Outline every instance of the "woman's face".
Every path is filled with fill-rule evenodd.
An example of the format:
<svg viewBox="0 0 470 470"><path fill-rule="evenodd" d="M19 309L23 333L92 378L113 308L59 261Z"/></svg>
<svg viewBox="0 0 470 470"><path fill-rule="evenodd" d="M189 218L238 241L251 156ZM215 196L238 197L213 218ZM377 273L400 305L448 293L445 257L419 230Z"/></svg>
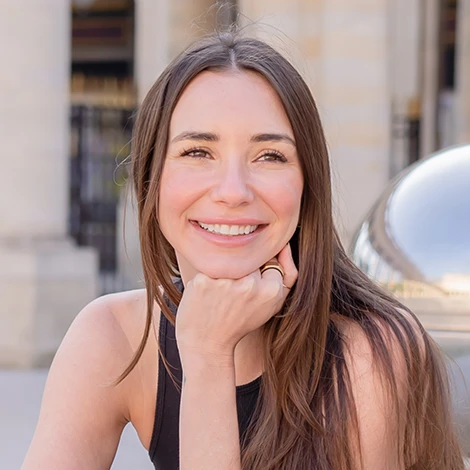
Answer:
<svg viewBox="0 0 470 470"><path fill-rule="evenodd" d="M159 224L164 235L175 250L183 279L189 280L199 271L213 278L228 278L237 279L252 273L267 261L278 254L293 234L298 223L303 185L303 178L292 129L279 97L264 78L253 72L207 72L200 73L186 88L176 106L171 119L168 149L161 179L158 213Z"/></svg>

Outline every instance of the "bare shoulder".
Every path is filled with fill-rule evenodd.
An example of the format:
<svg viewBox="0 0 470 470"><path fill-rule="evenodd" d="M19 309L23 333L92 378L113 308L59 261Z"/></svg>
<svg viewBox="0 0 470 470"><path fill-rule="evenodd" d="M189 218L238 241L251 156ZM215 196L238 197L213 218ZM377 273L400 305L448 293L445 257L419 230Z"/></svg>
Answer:
<svg viewBox="0 0 470 470"><path fill-rule="evenodd" d="M374 336L368 336L367 331L355 322L339 316L333 318L344 339L345 349L345 361L351 383L351 392L355 403L356 409L361 450L365 468L380 468L386 470L404 469L401 449L404 433L408 391L408 365L402 341L407 335L397 336L397 331L404 333L404 329L410 329L419 343L423 333L414 317L405 311L399 311L400 318L399 327L374 319L377 334L382 338L383 342L379 343ZM391 387L390 376L396 385ZM385 354L386 359L381 361Z"/></svg>
<svg viewBox="0 0 470 470"><path fill-rule="evenodd" d="M76 320L77 323L84 323L84 329L99 332L99 343L108 342L109 347L119 349L119 354L112 354L111 356L121 362L121 373L123 369L122 366L126 366L140 347L146 326L148 313L147 304L147 293L145 289L138 289L105 295L93 301L79 314ZM160 309L155 302L152 306L150 331L144 351L136 366L134 375L141 374L147 375L147 368L149 360L153 363L157 355L157 345L160 316ZM78 324L75 328L79 328Z"/></svg>
<svg viewBox="0 0 470 470"><path fill-rule="evenodd" d="M103 304L103 308L109 311L120 328L125 335L131 348L135 351L140 343L145 326L147 313L147 293L145 289L139 289L105 295L96 301ZM155 326L158 326L159 316L156 308L153 305L153 316L152 320Z"/></svg>
<svg viewBox="0 0 470 470"><path fill-rule="evenodd" d="M378 316L371 315L370 321L378 335L382 339L386 349L390 356L395 373L400 373L400 370L404 370L405 362L404 349L409 349L410 345L410 341L415 341L420 352L424 354L425 347L423 338L426 333L417 319L407 311L403 309L395 309L396 319L388 322L381 320ZM332 319L339 330L342 334L346 344L349 361L354 361L355 365L372 366L374 349L374 337L368 335L365 329L361 327L358 323L340 315L333 314Z"/></svg>
<svg viewBox="0 0 470 470"><path fill-rule="evenodd" d="M130 359L134 350L132 340L144 316L140 314L140 307L130 311L132 306L142 302L142 293L138 291L131 291L99 297L88 304L77 315L64 338L55 357L51 368L50 375L63 367L77 367L81 365L90 374L96 373L105 383L114 379L116 374Z"/></svg>
<svg viewBox="0 0 470 470"><path fill-rule="evenodd" d="M395 320L385 321L372 314L369 323L369 329L364 328L354 321L333 313L332 318L343 337L345 346L345 358L348 368L357 387L368 386L373 386L377 393L377 397L384 395L384 376L391 368L397 387L397 391L403 399L406 394L409 361L419 360L424 358L425 350L424 336L427 334L414 316L405 310L397 308ZM378 356L383 357L388 356L385 361L377 361ZM386 364L385 369L379 366L381 363ZM374 330L374 335L369 331Z"/></svg>
<svg viewBox="0 0 470 470"><path fill-rule="evenodd" d="M133 291L100 297L89 304L77 315L60 345L50 369L44 392L38 424L23 469L44 468L52 469L67 468L71 469L85 468L94 469L109 468L115 454L122 430L127 423L132 420L132 404L137 396L141 397L144 393L141 378L142 370L137 366L121 384L113 384L133 358L141 329L145 322L146 308L145 291Z"/></svg>
<svg viewBox="0 0 470 470"><path fill-rule="evenodd" d="M64 355L80 353L82 360L89 355L90 366L100 367L103 379L111 380L118 371L122 371L135 352L141 340L145 324L147 309L146 290L134 290L101 296L90 303L77 315L68 331L60 347L54 362L60 361Z"/></svg>
<svg viewBox="0 0 470 470"><path fill-rule="evenodd" d="M154 301L152 308L152 320L149 335L142 355L129 377L131 385L127 398L128 416L138 434L141 441L145 448L149 448L152 435L156 402L158 370L158 334L160 323L160 309ZM116 322L126 338L128 345L134 356L141 343L145 329L147 318L147 293L146 289L141 289L111 294L103 298L110 310Z"/></svg>
<svg viewBox="0 0 470 470"><path fill-rule="evenodd" d="M345 348L344 354L346 363L351 379L353 390L357 389L358 401L368 401L364 398L371 393L378 400L382 400L382 396L385 392L382 388L383 370L377 365L376 356L385 350L395 377L399 381L404 381L406 377L406 364L402 346L395 334L392 327L381 322L373 320L376 332L382 340L380 346L367 331L354 321L338 316L334 321L342 335ZM370 389L368 393L364 393L366 388Z"/></svg>

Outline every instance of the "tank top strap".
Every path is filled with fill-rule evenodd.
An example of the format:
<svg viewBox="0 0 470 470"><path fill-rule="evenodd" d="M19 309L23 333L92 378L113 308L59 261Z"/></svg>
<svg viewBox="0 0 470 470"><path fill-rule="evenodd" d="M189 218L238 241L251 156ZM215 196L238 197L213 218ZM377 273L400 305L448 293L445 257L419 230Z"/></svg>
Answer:
<svg viewBox="0 0 470 470"><path fill-rule="evenodd" d="M162 312L160 315L159 344L161 351L158 362L158 374L157 397L155 420L149 452L150 458L156 469L166 470L179 468L179 415L182 379L182 369L176 341L175 328ZM177 307L167 300L167 304L174 315L176 315ZM182 292L182 283L180 279L174 281L176 287ZM168 372L162 359L163 354L172 375L171 377Z"/></svg>

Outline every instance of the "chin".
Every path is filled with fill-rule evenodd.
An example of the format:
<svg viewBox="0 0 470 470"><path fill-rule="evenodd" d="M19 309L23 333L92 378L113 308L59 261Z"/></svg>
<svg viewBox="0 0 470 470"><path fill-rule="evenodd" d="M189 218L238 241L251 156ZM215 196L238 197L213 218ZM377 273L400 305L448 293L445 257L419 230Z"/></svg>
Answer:
<svg viewBox="0 0 470 470"><path fill-rule="evenodd" d="M213 266L202 266L198 271L214 279L239 279L248 275L254 272L260 266L248 265L238 265L235 263L232 265L223 265L221 264Z"/></svg>

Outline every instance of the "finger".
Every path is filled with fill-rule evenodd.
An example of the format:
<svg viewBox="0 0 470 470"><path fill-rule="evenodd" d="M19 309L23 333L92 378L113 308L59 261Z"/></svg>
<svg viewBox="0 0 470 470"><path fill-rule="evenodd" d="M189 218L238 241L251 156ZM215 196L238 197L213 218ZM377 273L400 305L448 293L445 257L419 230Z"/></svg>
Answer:
<svg viewBox="0 0 470 470"><path fill-rule="evenodd" d="M295 265L292 255L290 244L288 243L280 252L277 258L278 263L280 264L284 272L284 279L283 283L288 288L292 288L297 280L298 275L298 271Z"/></svg>
<svg viewBox="0 0 470 470"><path fill-rule="evenodd" d="M273 280L280 284L283 284L283 271L282 267L276 258L272 258L260 268L261 276L261 280ZM268 266L273 266L266 269L263 269ZM274 268L277 267L278 269Z"/></svg>
<svg viewBox="0 0 470 470"><path fill-rule="evenodd" d="M260 268L263 272L261 274L261 280L265 283L266 288L270 283L270 293L280 302L276 308L274 314L278 311L288 294L290 290L285 286L284 281L283 270L280 264L276 258L273 258Z"/></svg>

